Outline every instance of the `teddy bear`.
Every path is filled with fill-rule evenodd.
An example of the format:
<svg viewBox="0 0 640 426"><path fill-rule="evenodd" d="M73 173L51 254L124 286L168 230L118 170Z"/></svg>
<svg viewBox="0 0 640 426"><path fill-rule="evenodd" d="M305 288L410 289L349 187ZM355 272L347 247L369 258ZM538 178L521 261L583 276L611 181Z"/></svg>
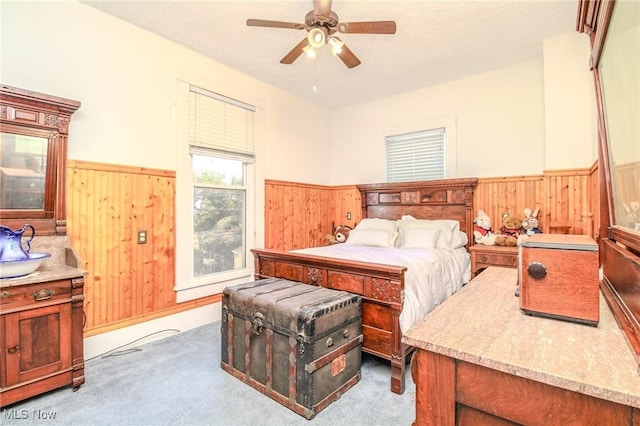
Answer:
<svg viewBox="0 0 640 426"><path fill-rule="evenodd" d="M526 236L530 236L537 233L543 233L539 228L539 222L537 218L539 212L539 208L532 212L530 208L525 208L524 210L525 218L522 222L522 227L524 228Z"/></svg>
<svg viewBox="0 0 640 426"><path fill-rule="evenodd" d="M475 228L473 232L474 240L475 244L491 245L495 245L496 236L492 229L492 224L491 219L483 210L479 210L478 215L474 218L473 223L475 224Z"/></svg>
<svg viewBox="0 0 640 426"><path fill-rule="evenodd" d="M496 233L496 245L505 246L517 246L522 242L526 234L522 225L522 219L516 216L513 216L507 212L502 214L502 226Z"/></svg>
<svg viewBox="0 0 640 426"><path fill-rule="evenodd" d="M350 230L353 230L349 226L343 225L339 225L333 229L333 233L327 235L327 240L330 245L333 244L344 243L348 238Z"/></svg>

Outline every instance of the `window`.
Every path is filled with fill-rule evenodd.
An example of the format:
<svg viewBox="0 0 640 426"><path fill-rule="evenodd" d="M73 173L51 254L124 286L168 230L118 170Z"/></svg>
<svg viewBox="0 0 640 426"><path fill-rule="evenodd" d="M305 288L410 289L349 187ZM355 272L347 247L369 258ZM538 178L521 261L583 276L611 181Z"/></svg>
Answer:
<svg viewBox="0 0 640 426"><path fill-rule="evenodd" d="M188 99L178 100L178 115L184 114L183 124L186 129L179 129L179 139L176 196L177 234L176 289L180 301L217 293L238 280L246 281L252 274L249 250L253 242L253 190L254 146L253 123L255 110L252 106L194 86L188 86ZM186 107L189 112L180 111Z"/></svg>
<svg viewBox="0 0 640 426"><path fill-rule="evenodd" d="M386 146L387 182L395 182L440 179L445 177L445 127L427 130L401 134L385 137Z"/></svg>
<svg viewBox="0 0 640 426"><path fill-rule="evenodd" d="M246 218L246 193L244 163L240 160L214 156L204 152L195 151L191 153L193 183L193 256L194 261L193 270L194 277L198 277L246 268L245 222Z"/></svg>

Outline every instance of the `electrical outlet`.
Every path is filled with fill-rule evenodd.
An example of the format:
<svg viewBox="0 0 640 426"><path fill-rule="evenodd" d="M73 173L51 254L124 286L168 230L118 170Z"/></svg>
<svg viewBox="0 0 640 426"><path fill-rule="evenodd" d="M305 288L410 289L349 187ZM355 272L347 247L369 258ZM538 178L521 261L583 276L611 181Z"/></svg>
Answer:
<svg viewBox="0 0 640 426"><path fill-rule="evenodd" d="M146 244L147 240L147 231L145 230L139 230L138 233L138 244Z"/></svg>
<svg viewBox="0 0 640 426"><path fill-rule="evenodd" d="M347 212L346 218L347 220L351 220L352 214L351 216L351 212Z"/></svg>

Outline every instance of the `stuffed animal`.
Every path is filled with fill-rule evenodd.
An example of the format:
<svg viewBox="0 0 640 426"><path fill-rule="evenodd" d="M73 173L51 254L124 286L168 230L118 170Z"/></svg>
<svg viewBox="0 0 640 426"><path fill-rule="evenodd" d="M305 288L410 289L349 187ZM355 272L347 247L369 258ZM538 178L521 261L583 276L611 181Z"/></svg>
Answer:
<svg viewBox="0 0 640 426"><path fill-rule="evenodd" d="M522 222L522 227L524 228L526 236L530 236L537 233L543 233L539 228L539 222L537 218L540 209L537 209L532 213L530 208L525 208L524 213L526 218Z"/></svg>
<svg viewBox="0 0 640 426"><path fill-rule="evenodd" d="M344 243L348 239L351 228L348 226L344 225L340 225L334 230L334 235L338 243Z"/></svg>
<svg viewBox="0 0 640 426"><path fill-rule="evenodd" d="M507 212L502 214L502 226L496 233L496 245L505 246L517 246L522 242L526 234L522 225L522 220L516 216L512 216Z"/></svg>
<svg viewBox="0 0 640 426"><path fill-rule="evenodd" d="M348 226L344 225L339 225L333 229L333 233L328 235L327 236L327 240L329 245L333 244L344 243L348 239L349 233L352 228Z"/></svg>
<svg viewBox="0 0 640 426"><path fill-rule="evenodd" d="M492 224L491 219L483 210L479 210L477 217L472 221L476 224L474 231L473 230L474 242L477 244L490 245L495 245L496 236L492 229Z"/></svg>

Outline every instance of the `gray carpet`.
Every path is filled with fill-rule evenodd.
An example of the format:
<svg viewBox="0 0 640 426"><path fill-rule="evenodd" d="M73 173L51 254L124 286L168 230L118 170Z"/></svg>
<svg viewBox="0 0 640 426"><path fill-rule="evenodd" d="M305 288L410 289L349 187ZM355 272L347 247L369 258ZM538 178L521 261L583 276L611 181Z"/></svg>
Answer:
<svg viewBox="0 0 640 426"><path fill-rule="evenodd" d="M174 335L137 347L135 352L126 347L108 357L101 357L86 361L85 370L86 383L76 392L67 387L10 406L0 411L0 424L35 425L280 425L411 425L415 414L415 387L407 368L406 391L402 396L390 393L390 366L384 361L363 353L361 381L309 421L226 373L220 368L220 322L184 332L166 331Z"/></svg>

